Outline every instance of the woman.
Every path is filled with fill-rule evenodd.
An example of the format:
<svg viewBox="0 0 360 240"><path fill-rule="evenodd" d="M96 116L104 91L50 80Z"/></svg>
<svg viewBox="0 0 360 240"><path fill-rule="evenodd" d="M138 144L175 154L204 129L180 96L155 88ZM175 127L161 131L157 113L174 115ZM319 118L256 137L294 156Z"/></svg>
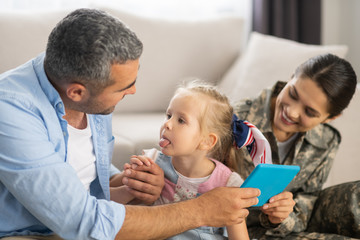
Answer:
<svg viewBox="0 0 360 240"><path fill-rule="evenodd" d="M293 193L296 204L292 213L282 223L278 224L270 219L265 209L252 209L247 221L250 238L269 239L288 236L288 239L317 239L324 236L318 233L304 233L309 229L313 231L324 231L315 227L308 228L308 223L314 211L314 206L323 184L327 178L340 143L341 137L337 130L329 125L327 123L339 116L348 105L355 91L357 82L355 73L351 65L345 60L331 54L325 54L310 59L298 67L289 83L279 82L271 89L264 90L259 97L252 100L248 99L235 104L235 112L239 118L250 121L261 130L271 144L273 164L299 165L301 170L295 179L286 190ZM246 151L240 149L243 156L238 158L238 170L242 178L246 178L254 168L251 159ZM342 235L325 235L327 239L345 239ZM350 228L350 225L339 228ZM360 217L355 215L355 219Z"/></svg>

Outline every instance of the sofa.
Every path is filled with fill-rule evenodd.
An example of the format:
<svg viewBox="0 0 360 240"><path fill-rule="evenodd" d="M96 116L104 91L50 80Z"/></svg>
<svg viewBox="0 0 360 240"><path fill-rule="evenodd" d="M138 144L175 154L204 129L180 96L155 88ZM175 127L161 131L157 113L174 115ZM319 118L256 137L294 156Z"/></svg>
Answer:
<svg viewBox="0 0 360 240"><path fill-rule="evenodd" d="M318 46L301 44L296 42L256 33L246 33L244 19L232 16L211 18L199 20L191 19L168 20L159 18L148 18L128 13L111 6L92 6L106 11L122 20L135 31L144 44L144 51L140 61L140 68L136 85L137 91L136 95L128 95L117 106L113 114L113 132L115 139L115 145L113 155L113 164L121 170L124 163L129 161L131 155L141 153L142 149L158 147L160 125L164 120L166 107L174 91L179 83L190 78L199 78L216 85L234 101L242 98L256 96L262 88L270 87L278 80L288 80L297 65L309 58L318 54L329 52L345 57L349 49L344 45ZM0 73L24 63L45 50L47 38L52 29L70 10L56 10L49 12L38 11L34 12L0 12ZM358 90L348 109L344 112L342 117L332 123L338 128L342 135L342 144L338 153L333 167L325 186L329 186L348 181L359 180L360 161L358 159L356 150L358 146L357 136L360 136L360 128L353 125L360 117L360 98Z"/></svg>

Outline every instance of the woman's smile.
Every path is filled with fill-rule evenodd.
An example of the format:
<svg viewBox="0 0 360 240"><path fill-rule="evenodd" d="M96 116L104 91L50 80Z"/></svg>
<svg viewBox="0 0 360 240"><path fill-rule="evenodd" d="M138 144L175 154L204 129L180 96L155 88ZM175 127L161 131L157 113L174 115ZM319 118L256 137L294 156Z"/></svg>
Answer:
<svg viewBox="0 0 360 240"><path fill-rule="evenodd" d="M282 111L281 118L282 122L287 125L291 125L296 124L296 122L291 120L290 117L288 117L286 113L284 107Z"/></svg>

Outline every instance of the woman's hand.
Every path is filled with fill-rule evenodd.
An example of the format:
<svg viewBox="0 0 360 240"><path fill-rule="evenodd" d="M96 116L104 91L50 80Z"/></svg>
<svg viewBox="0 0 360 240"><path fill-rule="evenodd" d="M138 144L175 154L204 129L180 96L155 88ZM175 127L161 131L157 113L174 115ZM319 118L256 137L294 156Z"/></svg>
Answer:
<svg viewBox="0 0 360 240"><path fill-rule="evenodd" d="M268 217L270 222L274 224L278 224L285 220L293 210L294 204L295 206L295 202L293 199L293 194L290 192L284 192L272 197L269 201L269 203L263 205L261 209L263 213L264 213L269 216Z"/></svg>

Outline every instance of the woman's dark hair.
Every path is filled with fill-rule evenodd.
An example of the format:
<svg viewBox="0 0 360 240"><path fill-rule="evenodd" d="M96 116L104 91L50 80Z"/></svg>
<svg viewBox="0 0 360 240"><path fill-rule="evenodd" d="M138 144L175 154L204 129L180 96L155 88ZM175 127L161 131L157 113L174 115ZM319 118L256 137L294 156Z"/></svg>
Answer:
<svg viewBox="0 0 360 240"><path fill-rule="evenodd" d="M339 115L347 107L355 92L357 83L357 77L350 63L347 61L332 54L324 54L309 59L298 67L295 72L295 77L300 78L308 78L314 81L323 90L327 97L329 102L329 106L328 110L329 114L329 118Z"/></svg>

